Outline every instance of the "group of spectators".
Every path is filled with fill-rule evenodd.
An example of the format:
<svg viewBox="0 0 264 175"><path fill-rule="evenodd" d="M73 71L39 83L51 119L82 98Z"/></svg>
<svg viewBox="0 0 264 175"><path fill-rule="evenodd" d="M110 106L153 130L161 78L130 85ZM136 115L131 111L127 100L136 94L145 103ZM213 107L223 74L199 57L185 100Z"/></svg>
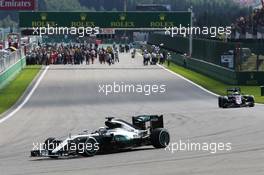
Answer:
<svg viewBox="0 0 264 175"><path fill-rule="evenodd" d="M242 33L240 34L245 35L247 31L248 32L254 34L252 35L257 35L257 32L264 32L259 30L264 28L264 8L260 8L262 9L254 9L253 13L251 15L243 17L238 18L232 25L233 31L232 33L237 32Z"/></svg>
<svg viewBox="0 0 264 175"><path fill-rule="evenodd" d="M42 64L46 65L53 64L94 64L95 60L99 57L99 62L102 64L108 63L110 65L116 63L114 62L119 62L118 50L116 46L115 45L109 46L106 48L102 48L104 47L99 48L98 45L94 44L70 44L66 45L60 44L48 45L50 44L46 44L44 45L39 45L32 50L26 56L27 64Z"/></svg>

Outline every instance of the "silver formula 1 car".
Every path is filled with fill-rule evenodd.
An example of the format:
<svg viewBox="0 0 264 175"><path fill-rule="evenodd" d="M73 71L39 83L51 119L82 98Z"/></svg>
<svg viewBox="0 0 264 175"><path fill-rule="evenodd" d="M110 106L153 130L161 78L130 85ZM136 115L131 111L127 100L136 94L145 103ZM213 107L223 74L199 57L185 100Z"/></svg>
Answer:
<svg viewBox="0 0 264 175"><path fill-rule="evenodd" d="M229 88L231 89L227 89L227 95L225 96L219 96L218 99L218 106L221 108L238 107L254 107L255 103L254 96L250 95L243 95L241 92L240 88Z"/></svg>
<svg viewBox="0 0 264 175"><path fill-rule="evenodd" d="M74 156L78 155L87 156L94 156L95 154L102 153L116 152L142 146L152 145L156 148L165 148L169 144L170 140L170 136L168 132L164 127L163 120L163 115L142 115L138 116L132 117L132 124L122 120L111 117L106 118L105 126L100 128L94 132L89 134L85 131L77 135L70 136L64 140L59 140L54 138L50 138L46 139L42 145L41 149L34 149L30 152L32 157L47 157L56 158L64 156Z"/></svg>

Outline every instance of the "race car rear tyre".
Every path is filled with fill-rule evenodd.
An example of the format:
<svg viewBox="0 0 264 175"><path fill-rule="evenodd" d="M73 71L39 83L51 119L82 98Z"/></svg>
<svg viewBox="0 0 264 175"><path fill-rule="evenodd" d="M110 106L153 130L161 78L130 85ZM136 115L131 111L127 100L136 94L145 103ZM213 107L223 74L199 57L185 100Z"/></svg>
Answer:
<svg viewBox="0 0 264 175"><path fill-rule="evenodd" d="M249 107L254 107L255 106L254 102L253 102L249 104Z"/></svg>
<svg viewBox="0 0 264 175"><path fill-rule="evenodd" d="M221 97L218 97L218 104L219 108L220 108L224 107L222 105L223 101L223 97L219 96Z"/></svg>
<svg viewBox="0 0 264 175"><path fill-rule="evenodd" d="M89 157L94 156L99 150L99 145L97 141L94 137L90 137L85 141L84 150L84 154L82 155Z"/></svg>
<svg viewBox="0 0 264 175"><path fill-rule="evenodd" d="M167 130L163 128L157 128L153 130L151 134L151 141L152 145L156 148L163 148L167 147L170 141L170 136Z"/></svg>

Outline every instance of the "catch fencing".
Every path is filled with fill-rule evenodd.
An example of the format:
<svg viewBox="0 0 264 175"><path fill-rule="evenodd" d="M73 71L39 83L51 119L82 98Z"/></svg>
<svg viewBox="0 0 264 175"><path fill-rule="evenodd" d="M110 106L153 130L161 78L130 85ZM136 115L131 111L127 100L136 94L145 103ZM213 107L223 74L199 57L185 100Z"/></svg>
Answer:
<svg viewBox="0 0 264 175"><path fill-rule="evenodd" d="M13 65L20 60L20 59L25 57L24 51L23 49L19 49L17 50L12 52L6 51L0 51L0 73L4 72L7 69L11 66Z"/></svg>

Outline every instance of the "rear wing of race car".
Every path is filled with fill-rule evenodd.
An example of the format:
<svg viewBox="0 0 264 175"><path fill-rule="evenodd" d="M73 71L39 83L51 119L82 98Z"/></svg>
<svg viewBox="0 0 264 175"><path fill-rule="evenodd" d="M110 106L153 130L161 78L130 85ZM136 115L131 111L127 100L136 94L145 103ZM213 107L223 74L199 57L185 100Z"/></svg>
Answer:
<svg viewBox="0 0 264 175"><path fill-rule="evenodd" d="M234 87L236 88L229 88L228 87L227 92L240 92L242 90L238 87Z"/></svg>
<svg viewBox="0 0 264 175"><path fill-rule="evenodd" d="M150 129L161 128L165 127L164 126L163 119L163 115L142 115L138 116L133 116L132 119L132 124L143 130L147 129L147 125L149 122Z"/></svg>

